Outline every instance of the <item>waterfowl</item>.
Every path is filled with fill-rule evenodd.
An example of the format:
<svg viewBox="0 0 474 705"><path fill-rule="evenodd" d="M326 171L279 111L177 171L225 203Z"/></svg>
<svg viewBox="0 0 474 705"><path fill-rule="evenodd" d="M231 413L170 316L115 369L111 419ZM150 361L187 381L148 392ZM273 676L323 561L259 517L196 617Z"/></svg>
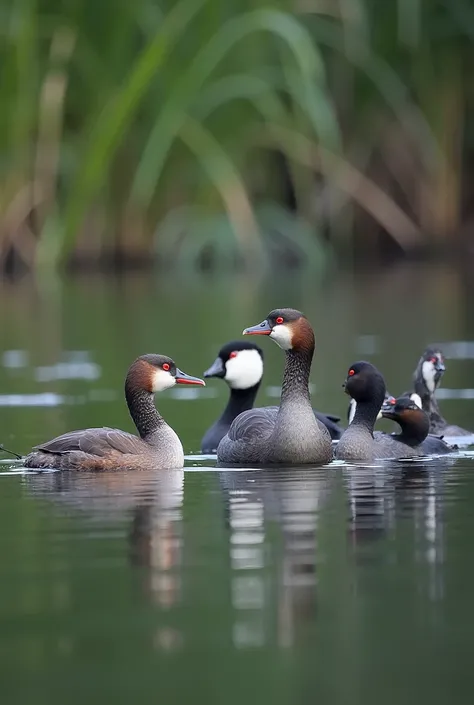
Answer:
<svg viewBox="0 0 474 705"><path fill-rule="evenodd" d="M433 395L445 370L444 359L441 351L431 348L427 348L419 360L413 375L414 390L405 392L401 396L407 396L417 403L419 407L422 407L422 399L426 400L424 410L429 413L428 406L433 402L437 409L437 403ZM347 415L348 424L350 424L355 415L356 403L355 399L350 398ZM395 398L386 391L385 401ZM376 420L383 418L380 412Z"/></svg>
<svg viewBox="0 0 474 705"><path fill-rule="evenodd" d="M233 420L242 412L252 408L263 376L263 353L260 347L252 342L244 341L231 341L221 348L216 359L209 369L204 374L205 378L213 377L220 378L226 381L230 389L230 394L228 402L221 416L205 433L201 443L201 449L203 453L215 453L219 442L228 431ZM314 415L327 427L333 441L339 439L342 432L341 427L337 424L339 417L323 414L313 409Z"/></svg>
<svg viewBox="0 0 474 705"><path fill-rule="evenodd" d="M456 436L472 435L472 432L453 424L449 424L441 414L435 394L446 368L443 354L438 348L428 347L423 353L419 360L413 376L414 391L403 395L408 396L420 406L429 416L431 434L441 435L445 437Z"/></svg>
<svg viewBox="0 0 474 705"><path fill-rule="evenodd" d="M263 376L263 352L260 347L253 343L246 341L231 341L221 348L215 361L204 373L204 378L216 377L226 381L230 389L229 400L221 416L205 433L201 442L201 449L203 453L215 453L219 442L228 431L233 420L241 413L252 408Z"/></svg>
<svg viewBox="0 0 474 705"><path fill-rule="evenodd" d="M420 454L417 450L393 436L382 432L374 432L375 423L385 398L386 388L383 376L371 363L361 361L353 364L349 369L346 380L343 385L345 392L357 401L355 416L349 426L344 432L336 448L335 454L336 458L349 461L369 461L379 458L394 458L409 457Z"/></svg>
<svg viewBox="0 0 474 705"><path fill-rule="evenodd" d="M429 427L430 423L428 414L419 407L419 405L408 396L402 396L398 398L392 397L384 402L382 409L382 416L398 423L401 429L401 433L391 435L397 440L419 450L421 454L444 454L452 452L458 448L455 446L449 446L441 437L429 434Z"/></svg>
<svg viewBox="0 0 474 705"><path fill-rule="evenodd" d="M30 468L39 468L87 470L136 469L150 470L184 467L183 448L179 437L158 412L153 401L154 394L179 384L205 385L204 381L180 371L172 359L162 355L148 354L137 358L129 368L125 382L125 396L129 411L140 436L110 428L93 428L69 432L37 446L25 459L24 466Z"/></svg>
<svg viewBox="0 0 474 705"><path fill-rule="evenodd" d="M286 354L280 406L251 409L242 413L233 421L227 434L222 438L217 449L218 462L228 464L283 464L294 465L328 463L332 457L331 437L326 427L315 417L311 404L308 384L315 343L313 330L308 320L300 311L286 308L271 311L262 323L244 330L243 335L268 335Z"/></svg>

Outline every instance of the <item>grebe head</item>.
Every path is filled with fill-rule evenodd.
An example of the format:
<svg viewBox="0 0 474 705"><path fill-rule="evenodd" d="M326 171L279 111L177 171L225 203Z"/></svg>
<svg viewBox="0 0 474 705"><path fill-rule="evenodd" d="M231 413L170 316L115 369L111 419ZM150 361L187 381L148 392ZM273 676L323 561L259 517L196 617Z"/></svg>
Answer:
<svg viewBox="0 0 474 705"><path fill-rule="evenodd" d="M275 341L280 348L286 351L291 350L310 350L314 349L314 334L311 326L304 314L297 310L288 308L272 310L261 324L247 328L243 331L243 335L267 335Z"/></svg>
<svg viewBox="0 0 474 705"><path fill-rule="evenodd" d="M242 390L251 388L260 383L263 375L263 352L256 344L245 341L231 341L222 347L216 359L209 369L204 372L204 378L215 377L224 379L231 389L237 389Z"/></svg>
<svg viewBox="0 0 474 705"><path fill-rule="evenodd" d="M127 375L126 385L152 394L163 391L177 384L188 384L205 386L204 380L189 375L177 368L175 363L170 357L154 354L147 354L139 357L132 365Z"/></svg>
<svg viewBox="0 0 474 705"><path fill-rule="evenodd" d="M428 347L424 352L420 360L421 366L421 374L424 382L429 392L434 393L438 385L445 370L444 357L440 349Z"/></svg>
<svg viewBox="0 0 474 705"><path fill-rule="evenodd" d="M349 368L346 380L343 384L344 391L357 402L372 402L380 400L380 408L385 397L386 390L384 378L374 365L364 361L360 361L355 363Z"/></svg>
<svg viewBox="0 0 474 705"><path fill-rule="evenodd" d="M403 421L423 427L426 427L426 433L428 433L429 427L429 417L417 404L414 400L407 396L403 396L398 398L391 397L385 401L382 407L382 417L393 420L397 422Z"/></svg>

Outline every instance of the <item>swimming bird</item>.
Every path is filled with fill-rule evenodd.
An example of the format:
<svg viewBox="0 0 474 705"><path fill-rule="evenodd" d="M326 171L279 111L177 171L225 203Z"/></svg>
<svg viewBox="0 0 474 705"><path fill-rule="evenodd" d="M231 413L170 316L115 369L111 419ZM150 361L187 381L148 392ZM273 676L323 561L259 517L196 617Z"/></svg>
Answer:
<svg viewBox="0 0 474 705"><path fill-rule="evenodd" d="M472 433L455 425L448 424L440 412L435 394L446 368L443 354L438 348L428 347L420 357L413 375L413 390L404 392L401 396L410 398L428 414L430 422L430 433L435 435L452 436L472 435ZM349 425L354 417L356 406L356 400L350 399L347 416ZM391 399L391 395L386 393L385 400ZM380 412L376 419L382 418Z"/></svg>
<svg viewBox="0 0 474 705"><path fill-rule="evenodd" d="M438 348L428 347L423 353L419 360L413 376L414 391L404 394L404 396L409 395L429 416L431 434L440 435L446 437L472 435L472 432L453 424L449 424L440 411L435 394L446 368L444 356Z"/></svg>
<svg viewBox="0 0 474 705"><path fill-rule="evenodd" d="M400 441L394 436L381 432L374 432L375 423L385 398L386 388L383 376L375 366L365 361L361 361L353 364L349 369L346 380L343 385L345 392L355 399L357 403L355 415L350 425L344 432L336 448L335 453L336 458L349 461L369 461L379 458L398 458L419 455L419 451Z"/></svg>
<svg viewBox="0 0 474 705"><path fill-rule="evenodd" d="M285 365L280 406L257 408L245 411L234 420L227 434L222 438L217 449L218 463L235 464L283 464L292 465L328 463L332 457L331 437L327 429L314 415L311 405L308 382L315 345L313 329L304 314L294 309L286 308L272 310L262 323L244 330L243 335L267 335L285 351Z"/></svg>
<svg viewBox="0 0 474 705"><path fill-rule="evenodd" d="M382 416L398 423L401 429L401 433L391 435L397 440L419 450L423 454L427 455L432 454L443 454L450 453L457 449L457 446L450 446L441 437L429 434L429 418L427 413L421 409L417 403L407 396L403 396L396 398L392 397L384 402L382 409Z"/></svg>
<svg viewBox="0 0 474 705"><path fill-rule="evenodd" d="M116 429L108 428L92 428L69 432L35 447L25 459L24 466L30 468L41 468L87 470L134 469L155 470L167 468L181 468L184 464L183 446L175 431L166 423L154 405L153 395L178 384L206 385L203 380L186 374L176 367L175 363L170 357L154 354L148 354L137 358L129 368L125 382L125 396L129 411L138 431L138 436Z"/></svg>
<svg viewBox="0 0 474 705"><path fill-rule="evenodd" d="M263 353L260 347L249 341L231 341L221 348L216 359L209 369L204 374L204 378L215 377L220 378L227 382L230 389L228 402L221 416L205 433L201 443L201 449L203 453L215 453L219 442L228 431L232 422L240 413L253 407L263 374ZM339 439L342 432L341 427L337 424L339 417L323 414L313 409L315 415L328 429L333 440Z"/></svg>

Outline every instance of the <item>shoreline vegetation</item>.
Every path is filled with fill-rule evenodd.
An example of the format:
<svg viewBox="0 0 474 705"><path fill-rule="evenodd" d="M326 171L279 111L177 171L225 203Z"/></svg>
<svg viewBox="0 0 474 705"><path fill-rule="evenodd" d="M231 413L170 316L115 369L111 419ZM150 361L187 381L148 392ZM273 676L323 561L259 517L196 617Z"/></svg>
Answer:
<svg viewBox="0 0 474 705"><path fill-rule="evenodd" d="M408 0L387 0L382 11L377 0L347 0L331 3L282 0L269 5L248 1L229 8L214 0L138 1L103 0L99 3L65 3L58 0L3 0L0 10L2 31L0 74L2 109L0 120L0 272L77 267L140 267L156 261L167 267L256 267L278 261L295 267L324 265L328 258L419 256L467 251L473 216L468 206L473 199L470 170L473 159L471 64L474 10L467 0L426 5Z"/></svg>

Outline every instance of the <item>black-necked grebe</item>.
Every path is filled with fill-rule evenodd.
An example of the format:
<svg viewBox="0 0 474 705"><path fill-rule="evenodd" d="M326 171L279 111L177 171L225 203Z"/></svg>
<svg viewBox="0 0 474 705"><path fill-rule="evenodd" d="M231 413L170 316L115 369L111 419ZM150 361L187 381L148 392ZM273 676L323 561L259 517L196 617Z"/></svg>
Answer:
<svg viewBox="0 0 474 705"><path fill-rule="evenodd" d="M448 445L441 437L429 434L429 418L427 413L421 409L417 403L407 396L403 396L396 399L392 397L384 402L382 409L382 416L398 423L401 429L401 433L391 435L397 440L419 450L419 452L426 455L431 454L444 454L452 452L458 447Z"/></svg>
<svg viewBox="0 0 474 705"><path fill-rule="evenodd" d="M374 432L374 425L385 398L386 388L383 376L371 363L360 361L352 365L349 370L343 386L345 390L357 403L355 415L351 423L342 436L336 448L335 454L338 459L353 461L369 461L379 458L394 458L409 457L421 454L405 443L401 442L389 434L381 432Z"/></svg>
<svg viewBox="0 0 474 705"><path fill-rule="evenodd" d="M221 416L204 434L201 444L202 453L215 453L219 442L228 431L234 419L242 412L253 408L255 400L263 375L263 353L260 347L253 343L246 341L231 341L222 347L216 359L209 369L204 374L204 378L215 377L225 380L230 389L228 402Z"/></svg>

